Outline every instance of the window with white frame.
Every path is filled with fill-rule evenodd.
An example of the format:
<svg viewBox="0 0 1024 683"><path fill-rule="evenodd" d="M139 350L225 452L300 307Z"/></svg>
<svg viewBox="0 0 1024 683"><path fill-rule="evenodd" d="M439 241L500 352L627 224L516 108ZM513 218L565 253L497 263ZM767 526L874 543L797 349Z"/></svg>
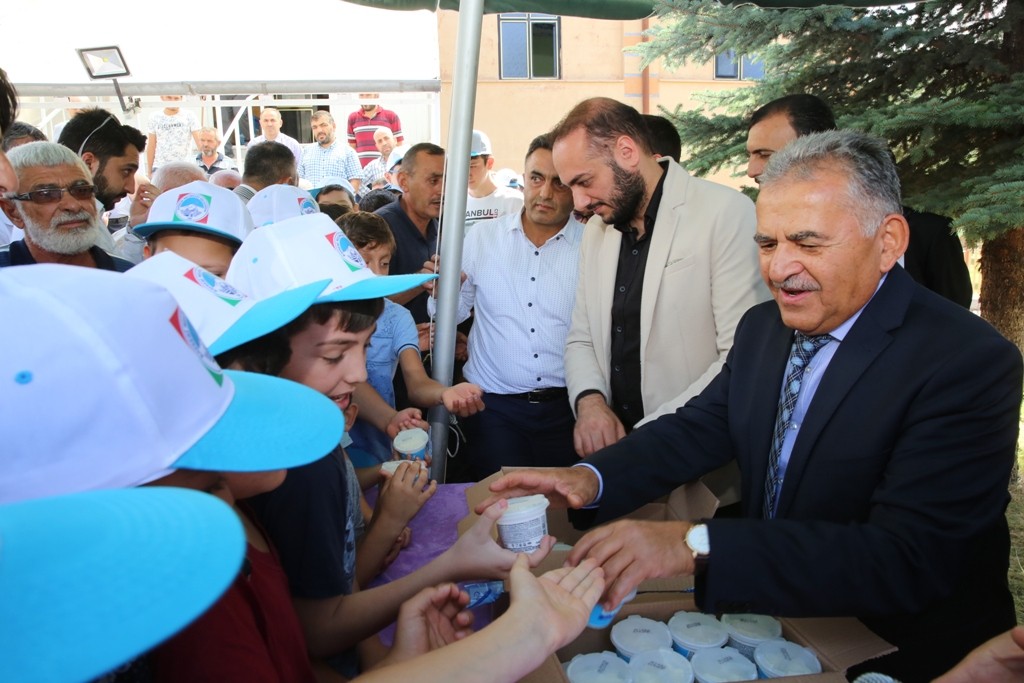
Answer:
<svg viewBox="0 0 1024 683"><path fill-rule="evenodd" d="M764 78L764 63L755 56L751 55L743 55L738 59L734 50L729 50L716 54L715 65L715 79L760 80Z"/></svg>
<svg viewBox="0 0 1024 683"><path fill-rule="evenodd" d="M560 79L560 18L555 15L535 13L503 13L498 15L499 41L499 73L501 79Z"/></svg>

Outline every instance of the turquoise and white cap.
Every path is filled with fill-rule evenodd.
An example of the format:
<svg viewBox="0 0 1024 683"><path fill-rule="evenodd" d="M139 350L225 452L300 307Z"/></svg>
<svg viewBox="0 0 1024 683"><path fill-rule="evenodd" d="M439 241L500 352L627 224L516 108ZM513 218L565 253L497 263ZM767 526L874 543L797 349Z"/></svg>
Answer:
<svg viewBox="0 0 1024 683"><path fill-rule="evenodd" d="M148 215L147 222L133 229L134 233L144 238L165 230L179 230L221 237L240 244L253 228L253 219L241 199L231 191L204 181L194 181L183 186L162 192L153 202Z"/></svg>
<svg viewBox="0 0 1024 683"><path fill-rule="evenodd" d="M245 537L239 518L227 504L206 493L184 489L149 487L137 489L87 492L0 505L0 596L4 615L0 622L0 681L91 681L151 649L189 624L207 610L234 580L245 556Z"/></svg>
<svg viewBox="0 0 1024 683"><path fill-rule="evenodd" d="M228 283L260 300L282 292L325 279L330 281L318 298L317 303L362 300L388 296L409 290L437 277L433 274L419 274L376 276L366 265L356 248L329 216L320 213L302 216L261 228L250 234L233 258L226 276Z"/></svg>
<svg viewBox="0 0 1024 683"><path fill-rule="evenodd" d="M43 264L4 269L0 274L0 317L20 333L0 336L0 432L6 435L0 472L0 503L86 491L128 487L154 480L171 469L250 472L283 469L304 465L326 455L341 441L345 420L335 404L322 394L300 384L270 376L221 369L175 298L163 287L116 273L65 265Z"/></svg>
<svg viewBox="0 0 1024 683"><path fill-rule="evenodd" d="M214 356L279 329L299 316L313 304L330 281L326 279L282 292L262 300L258 300L240 291L222 279L181 256L169 251L165 251L146 260L127 271L127 275L155 283L167 289L175 298L195 328L200 338Z"/></svg>
<svg viewBox="0 0 1024 683"><path fill-rule="evenodd" d="M254 195L246 206L252 218L254 226L258 228L302 215L319 213L320 209L311 193L301 188L290 185L275 184L262 189Z"/></svg>

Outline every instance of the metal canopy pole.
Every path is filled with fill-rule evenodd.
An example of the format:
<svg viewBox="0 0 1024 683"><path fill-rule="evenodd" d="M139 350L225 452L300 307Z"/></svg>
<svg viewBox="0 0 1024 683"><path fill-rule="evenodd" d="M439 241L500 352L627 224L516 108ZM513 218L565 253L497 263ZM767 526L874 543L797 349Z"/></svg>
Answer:
<svg viewBox="0 0 1024 683"><path fill-rule="evenodd" d="M474 118L484 0L465 0L459 6L459 25L454 66L452 103L450 110L446 175L443 202L442 231L435 340L432 355L432 377L446 387L452 384L464 229L464 220L467 198L469 156ZM427 414L431 427L433 459L430 476L440 482L445 482L449 418L444 406L436 406Z"/></svg>

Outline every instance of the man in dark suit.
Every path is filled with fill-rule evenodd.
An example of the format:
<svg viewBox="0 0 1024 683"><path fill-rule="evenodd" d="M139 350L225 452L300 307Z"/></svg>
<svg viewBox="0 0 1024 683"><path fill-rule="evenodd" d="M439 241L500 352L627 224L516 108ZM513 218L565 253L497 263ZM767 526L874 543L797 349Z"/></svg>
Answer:
<svg viewBox="0 0 1024 683"><path fill-rule="evenodd" d="M491 485L499 497L540 492L598 523L614 519L735 457L741 468L744 518L685 522L618 521L590 532L572 550L570 563L592 556L602 563L608 581L607 602L614 605L645 578L696 574L697 602L707 612L753 612L792 616L857 616L900 651L867 665L906 682L929 679L948 669L975 646L1013 625L1014 611L1006 580L1009 544L1005 515L1009 474L1015 455L1023 364L1018 350L978 317L916 284L896 262L909 241L895 168L883 141L849 130L804 136L776 154L761 178L757 235L762 275L776 302L754 306L742 319L724 369L703 392L673 414L666 415L570 469L514 472Z"/></svg>
<svg viewBox="0 0 1024 683"><path fill-rule="evenodd" d="M966 264L960 239L951 229L951 219L936 214L916 211L908 207L902 207L910 229L910 239L901 264L915 281L966 308L971 306L973 294L970 274ZM800 136L835 129L836 123L832 111L824 101L815 96L807 94L792 94L772 101L755 110L750 118L747 141L748 161L747 175L759 184L759 176L772 155Z"/></svg>

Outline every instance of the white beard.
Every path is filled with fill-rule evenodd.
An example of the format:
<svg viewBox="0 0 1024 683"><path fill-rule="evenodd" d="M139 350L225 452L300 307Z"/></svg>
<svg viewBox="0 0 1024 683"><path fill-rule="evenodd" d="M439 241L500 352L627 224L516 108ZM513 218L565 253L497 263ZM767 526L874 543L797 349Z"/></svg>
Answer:
<svg viewBox="0 0 1024 683"><path fill-rule="evenodd" d="M23 211L19 205L17 211L24 222L26 235L30 241L46 252L63 255L75 255L85 252L96 244L103 226L96 216L85 211L73 212L59 212L55 214L49 227L44 226L31 220ZM81 228L70 229L58 227L60 223L73 220L88 220L88 226Z"/></svg>

